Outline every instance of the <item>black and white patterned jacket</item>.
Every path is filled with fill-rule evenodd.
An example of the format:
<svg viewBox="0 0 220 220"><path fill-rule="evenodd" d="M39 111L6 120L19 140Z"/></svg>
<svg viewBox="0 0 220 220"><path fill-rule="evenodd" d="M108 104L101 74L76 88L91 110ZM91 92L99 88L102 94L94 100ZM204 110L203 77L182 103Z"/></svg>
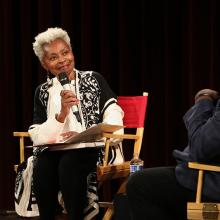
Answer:
<svg viewBox="0 0 220 220"><path fill-rule="evenodd" d="M56 142L59 142L60 134L69 131L81 132L90 127L101 122L112 124L122 125L123 111L117 104L116 94L114 94L105 80L99 73L91 71L80 71L76 70L76 79L74 89L77 97L79 98L80 102L78 106L80 114L82 120L82 124L78 123L74 115L71 111L64 123L60 123L55 119L55 115L60 112L61 106L61 101L60 93L63 88L62 86L56 77L51 79L49 83L47 82L38 86L35 93L34 104L34 110L33 125L30 127L29 132L33 141L34 145L38 145ZM96 146L96 143L81 143L76 147L85 147L89 145L92 146ZM122 133L124 130L120 130L116 133Z"/></svg>

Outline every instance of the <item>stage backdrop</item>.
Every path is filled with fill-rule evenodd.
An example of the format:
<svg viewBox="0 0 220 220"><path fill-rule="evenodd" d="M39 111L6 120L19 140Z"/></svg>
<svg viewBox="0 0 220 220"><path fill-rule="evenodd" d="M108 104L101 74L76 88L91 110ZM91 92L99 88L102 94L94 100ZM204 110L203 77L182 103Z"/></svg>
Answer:
<svg viewBox="0 0 220 220"><path fill-rule="evenodd" d="M183 148L187 143L187 135L182 120L182 116L193 103L195 93L199 90L205 88L219 89L220 50L219 19L220 2L216 0L209 1L193 0L166 0L162 1L152 0L138 0L134 1L124 0L24 0L18 1L10 0L0 0L0 50L1 84L0 88L1 100L0 114L1 118L0 135L0 209L13 209L13 195L14 179L13 164L18 163L18 153L17 142L12 135L12 131L27 131L28 127L32 122L33 99L35 87L46 80L46 73L40 66L38 61L33 52L32 47L34 36L50 27L60 26L70 34L76 61L76 68L83 70L94 70L100 72L106 79L116 94L121 95L141 95L143 91L149 92L149 103L146 120L143 147L141 155L145 162L146 167L166 165L175 165L172 155L173 148Z"/></svg>

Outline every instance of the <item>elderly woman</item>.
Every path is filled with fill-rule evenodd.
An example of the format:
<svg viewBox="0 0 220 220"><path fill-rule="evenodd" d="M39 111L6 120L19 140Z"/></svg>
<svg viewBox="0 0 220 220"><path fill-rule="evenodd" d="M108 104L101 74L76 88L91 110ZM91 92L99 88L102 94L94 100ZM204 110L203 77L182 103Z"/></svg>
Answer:
<svg viewBox="0 0 220 220"><path fill-rule="evenodd" d="M30 127L29 132L35 146L50 143L54 143L59 142L61 137L67 135L72 132L81 132L92 126L102 122L110 124L115 124L122 125L123 111L117 104L116 96L102 76L96 72L90 71L80 71L75 68L74 56L72 50L69 37L66 31L59 28L50 28L36 36L33 45L34 52L39 59L42 66L46 71L54 76L51 80L48 78L46 82L38 86L35 93L34 102L34 108L33 125ZM57 196L59 189L62 193L66 209L70 220L80 220L84 218L84 211L88 204L87 197L88 175L95 170L100 155L100 148L96 147L99 143L96 142L92 143L83 143L61 147L63 146L39 149L34 166L33 175L33 186L39 209L41 220L54 220L57 211L58 203ZM59 80L60 73L65 73L68 79L70 86L68 90L64 89ZM80 120L77 119L76 114L73 114L73 105L77 108ZM118 154L119 150L117 148L117 160L122 159L122 156Z"/></svg>

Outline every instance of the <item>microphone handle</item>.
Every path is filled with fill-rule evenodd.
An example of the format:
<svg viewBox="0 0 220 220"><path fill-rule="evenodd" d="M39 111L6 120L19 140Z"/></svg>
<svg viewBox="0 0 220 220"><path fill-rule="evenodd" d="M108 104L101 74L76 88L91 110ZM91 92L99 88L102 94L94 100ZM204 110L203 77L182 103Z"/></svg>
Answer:
<svg viewBox="0 0 220 220"><path fill-rule="evenodd" d="M78 122L82 124L81 118L79 112L80 111L73 111L73 113L75 116Z"/></svg>
<svg viewBox="0 0 220 220"><path fill-rule="evenodd" d="M79 113L78 108L76 105L73 105L71 109L72 109L72 111L76 118L78 122L82 124L81 118ZM67 84L66 84L62 86L64 87L63 88L66 90L71 90L72 92L71 85Z"/></svg>

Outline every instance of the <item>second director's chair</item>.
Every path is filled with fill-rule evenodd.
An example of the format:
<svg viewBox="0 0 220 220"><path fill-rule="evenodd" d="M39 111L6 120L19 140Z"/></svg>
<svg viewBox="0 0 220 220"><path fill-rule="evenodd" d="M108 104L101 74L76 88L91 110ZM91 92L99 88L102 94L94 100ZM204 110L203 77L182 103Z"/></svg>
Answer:
<svg viewBox="0 0 220 220"><path fill-rule="evenodd" d="M197 163L193 162L189 162L188 165L189 168L198 170L197 193L196 191L196 201L194 202L188 202L187 205L187 219L190 220L220 220L220 203L207 202L203 202L201 201L202 195L203 179L206 172L220 172L220 167L211 165Z"/></svg>

